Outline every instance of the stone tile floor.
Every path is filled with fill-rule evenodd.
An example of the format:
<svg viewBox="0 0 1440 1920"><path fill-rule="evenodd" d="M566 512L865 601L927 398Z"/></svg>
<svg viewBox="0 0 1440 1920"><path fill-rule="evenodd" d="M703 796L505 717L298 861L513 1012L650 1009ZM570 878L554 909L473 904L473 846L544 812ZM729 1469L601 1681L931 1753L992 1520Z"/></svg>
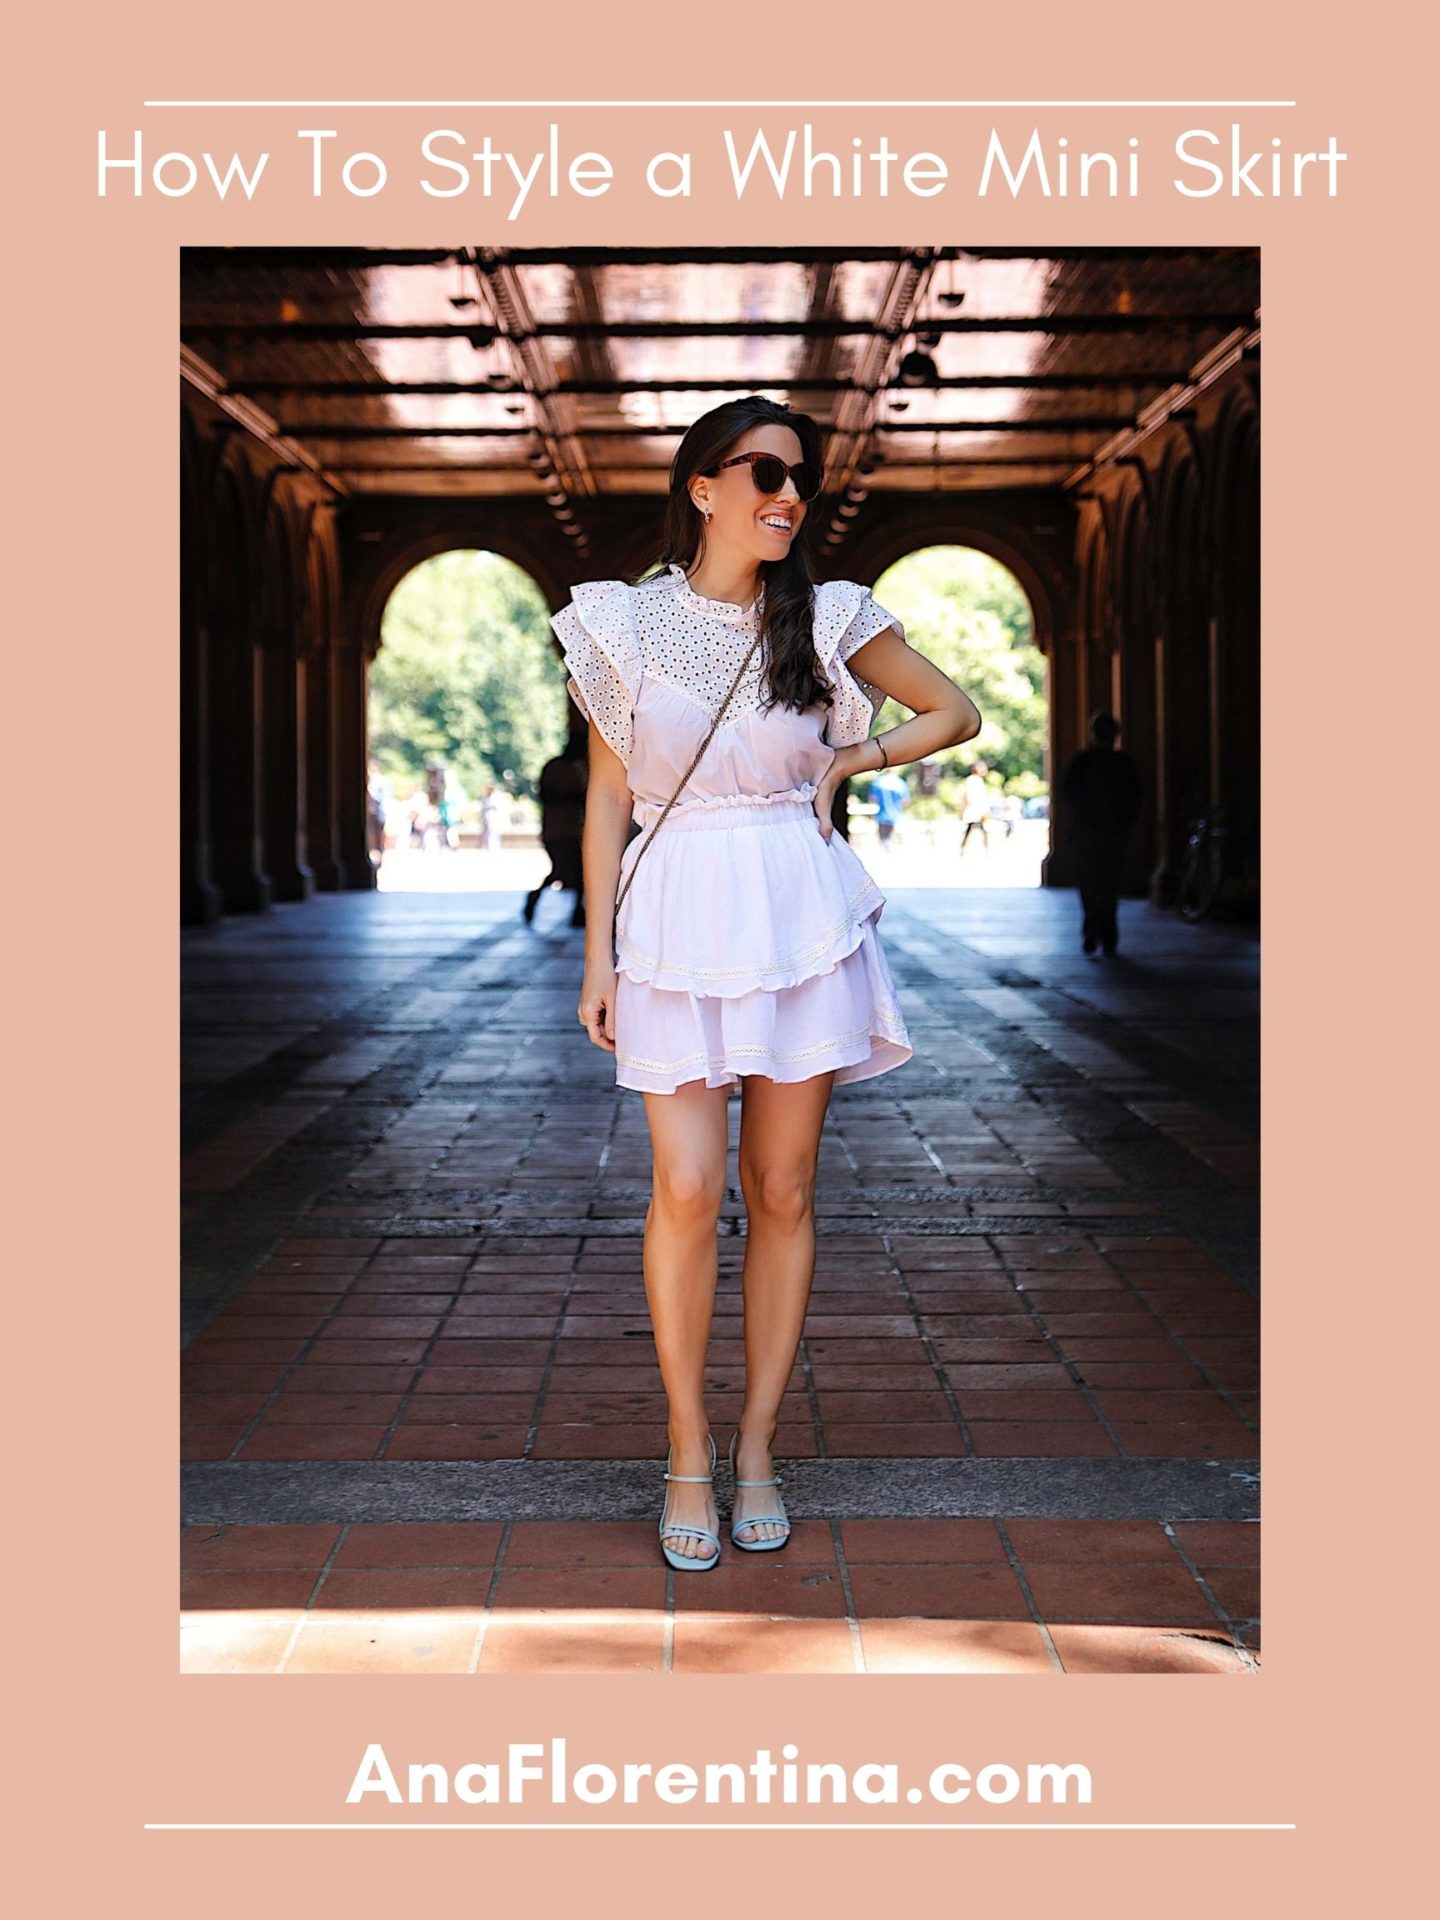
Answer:
<svg viewBox="0 0 1440 1920"><path fill-rule="evenodd" d="M650 1154L643 1107L574 1022L582 944L558 895L546 897L531 928L509 894L331 896L184 938L183 1657L188 1671L1254 1671L1258 1650L1257 945L1244 929L1201 927L1125 902L1119 960L1080 955L1073 894L891 889L881 928L917 1051L907 1067L834 1094L821 1153L815 1293L776 1445L796 1534L781 1555L726 1554L713 1574L670 1573L656 1548L665 1420L639 1268ZM742 1207L734 1169L737 1099L711 1358L711 1407L722 1452L739 1402Z"/></svg>

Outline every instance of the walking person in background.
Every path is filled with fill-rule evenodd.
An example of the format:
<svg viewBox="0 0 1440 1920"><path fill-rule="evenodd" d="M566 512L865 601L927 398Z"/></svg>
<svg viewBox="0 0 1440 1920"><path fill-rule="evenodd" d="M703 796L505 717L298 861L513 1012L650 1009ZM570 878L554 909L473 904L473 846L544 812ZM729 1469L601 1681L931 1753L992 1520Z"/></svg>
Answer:
<svg viewBox="0 0 1440 1920"><path fill-rule="evenodd" d="M1065 768L1060 789L1074 848L1083 913L1082 943L1085 954L1093 954L1098 946L1108 957L1118 949L1118 898L1126 844L1143 801L1139 772L1131 755L1115 746L1120 732L1118 720L1109 712L1097 712L1090 721L1090 745L1076 753Z"/></svg>
<svg viewBox="0 0 1440 1920"><path fill-rule="evenodd" d="M585 743L570 741L563 753L550 759L541 770L538 783L541 843L550 863L548 873L527 895L521 911L527 924L532 923L540 897L548 888L559 887L575 893L570 923L576 929L584 926L582 843L585 792L588 775Z"/></svg>
<svg viewBox="0 0 1440 1920"><path fill-rule="evenodd" d="M449 776L447 775L444 780L436 807L436 847L442 851L452 851L455 844L455 834L459 817Z"/></svg>
<svg viewBox="0 0 1440 1920"><path fill-rule="evenodd" d="M367 808L368 850L376 864L383 859L387 842L387 824L391 803L391 783L373 762L370 764L367 788Z"/></svg>
<svg viewBox="0 0 1440 1920"><path fill-rule="evenodd" d="M959 852L962 856L972 833L978 833L983 847L989 852L989 820L993 796L987 780L988 767L985 762L977 760L972 766L963 784L962 795L961 831Z"/></svg>
<svg viewBox="0 0 1440 1920"><path fill-rule="evenodd" d="M910 801L909 787L897 772L881 771L870 784L869 793L876 803L877 832L880 845L884 846L890 843L897 823Z"/></svg>
<svg viewBox="0 0 1440 1920"><path fill-rule="evenodd" d="M451 850L459 847L468 803L468 797L460 780L453 770L447 770L444 779L444 788L442 806L442 832L446 843Z"/></svg>
<svg viewBox="0 0 1440 1920"><path fill-rule="evenodd" d="M481 803L481 845L491 849L501 849L506 815L505 797L493 782L486 787Z"/></svg>
<svg viewBox="0 0 1440 1920"><path fill-rule="evenodd" d="M412 794L407 806L409 825L409 845L412 850L421 851L425 850L430 821L431 807L427 796L423 789L417 787Z"/></svg>

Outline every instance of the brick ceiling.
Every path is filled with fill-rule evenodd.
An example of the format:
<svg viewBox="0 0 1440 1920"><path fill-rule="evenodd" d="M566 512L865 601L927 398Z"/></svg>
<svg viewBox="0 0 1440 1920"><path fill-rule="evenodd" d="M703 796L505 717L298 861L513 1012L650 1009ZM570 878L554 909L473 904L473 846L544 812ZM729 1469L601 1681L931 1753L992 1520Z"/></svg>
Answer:
<svg viewBox="0 0 1440 1920"><path fill-rule="evenodd" d="M187 375L345 493L533 496L578 509L596 495L661 493L680 432L699 413L734 393L761 392L812 413L827 427L827 492L1072 485L1156 408L1173 407L1209 364L1256 348L1259 294L1258 249L808 249L622 249L288 250L184 249L181 262L182 356Z"/></svg>

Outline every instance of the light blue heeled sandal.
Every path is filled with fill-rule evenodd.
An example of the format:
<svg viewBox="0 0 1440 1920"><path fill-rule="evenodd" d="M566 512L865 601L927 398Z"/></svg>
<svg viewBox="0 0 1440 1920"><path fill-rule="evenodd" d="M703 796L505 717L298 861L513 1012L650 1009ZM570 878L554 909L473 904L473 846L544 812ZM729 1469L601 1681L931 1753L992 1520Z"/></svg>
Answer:
<svg viewBox="0 0 1440 1920"><path fill-rule="evenodd" d="M661 1552L670 1566L681 1571L704 1571L715 1567L720 1556L721 1544L718 1532L691 1524L667 1524L669 1497L668 1488L659 1526ZM713 1542L715 1552L708 1558L686 1555L665 1545L663 1540L667 1534L689 1536ZM712 1483L717 1457L713 1436L708 1436L711 1472L705 1475L689 1476L673 1474L670 1470L674 1446L668 1450L664 1478L668 1482Z"/></svg>
<svg viewBox="0 0 1440 1920"><path fill-rule="evenodd" d="M790 1523L788 1515L783 1511L748 1515L738 1521L733 1518L733 1502L730 1529L731 1544L739 1550L751 1552L773 1551L785 1547L790 1536ZM738 1430L731 1438L728 1456L733 1488L779 1487L782 1479L777 1475L765 1480L743 1480L736 1477L736 1447L738 1440ZM785 1526L785 1532L780 1536L770 1539L739 1540L736 1536L735 1527L750 1528L767 1521ZM782 1504L777 1497L774 1504L778 1507Z"/></svg>

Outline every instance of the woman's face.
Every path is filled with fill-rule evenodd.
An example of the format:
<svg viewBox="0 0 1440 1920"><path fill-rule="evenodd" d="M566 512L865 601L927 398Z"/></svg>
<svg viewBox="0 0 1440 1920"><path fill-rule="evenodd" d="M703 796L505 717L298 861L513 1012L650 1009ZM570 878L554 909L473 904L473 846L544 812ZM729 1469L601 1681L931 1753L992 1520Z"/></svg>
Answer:
<svg viewBox="0 0 1440 1920"><path fill-rule="evenodd" d="M779 493L764 496L755 486L749 463L725 467L711 476L695 476L690 483L691 497L701 511L712 510L705 530L708 549L735 551L756 563L773 563L785 557L807 511L788 474ZM761 425L746 431L720 458L727 461L750 451L778 455L788 468L801 462L805 453L798 435L790 428L777 423Z"/></svg>

